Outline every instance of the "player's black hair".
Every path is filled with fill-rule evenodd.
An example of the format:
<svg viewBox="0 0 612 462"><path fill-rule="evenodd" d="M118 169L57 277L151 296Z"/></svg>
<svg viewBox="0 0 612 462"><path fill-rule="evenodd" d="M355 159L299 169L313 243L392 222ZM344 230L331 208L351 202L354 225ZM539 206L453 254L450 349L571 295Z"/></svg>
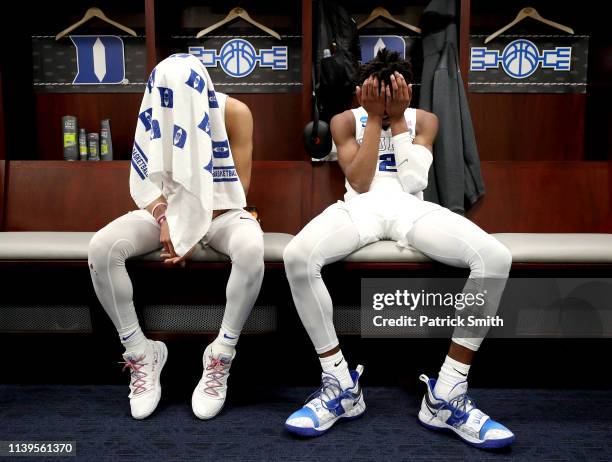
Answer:
<svg viewBox="0 0 612 462"><path fill-rule="evenodd" d="M378 52L375 58L360 67L360 85L369 77L373 75L378 78L379 82L384 81L387 85L391 85L390 76L396 71L403 75L407 83L411 83L413 77L412 66L409 60L401 59L398 52L386 50L388 48L381 48Z"/></svg>

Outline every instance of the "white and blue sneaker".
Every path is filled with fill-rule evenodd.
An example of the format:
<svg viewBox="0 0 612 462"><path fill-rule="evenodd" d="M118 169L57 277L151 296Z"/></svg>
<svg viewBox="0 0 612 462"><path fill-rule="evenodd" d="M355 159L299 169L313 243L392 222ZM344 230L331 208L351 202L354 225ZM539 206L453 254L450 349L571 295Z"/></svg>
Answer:
<svg viewBox="0 0 612 462"><path fill-rule="evenodd" d="M364 413L366 408L361 387L358 382L363 372L363 366L358 365L356 370L350 371L353 384L351 388L343 390L337 378L330 374L322 372L322 386L308 398L306 403L302 408L290 415L285 424L286 429L290 432L302 436L312 437L321 435L327 431L339 420L350 420L358 418Z"/></svg>
<svg viewBox="0 0 612 462"><path fill-rule="evenodd" d="M421 408L418 415L419 422L427 428L438 431L452 431L465 442L476 447L486 449L494 449L506 447L514 442L515 436L511 431L476 408L474 401L467 396L467 380L454 385L459 393L449 402L437 397L434 393L436 379L431 379L424 375L420 375L420 380L427 384L427 391L422 401Z"/></svg>

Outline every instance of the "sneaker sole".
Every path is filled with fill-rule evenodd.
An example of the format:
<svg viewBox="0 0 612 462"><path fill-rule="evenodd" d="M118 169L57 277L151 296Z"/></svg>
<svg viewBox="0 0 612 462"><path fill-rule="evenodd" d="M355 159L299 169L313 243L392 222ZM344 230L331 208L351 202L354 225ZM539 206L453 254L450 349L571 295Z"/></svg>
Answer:
<svg viewBox="0 0 612 462"><path fill-rule="evenodd" d="M349 421L358 419L363 416L366 410L365 402L361 410L359 410L356 405L351 411L355 410L360 411L354 414L346 413L331 421L325 426L321 426L316 428L300 427L296 427L285 423L286 430L296 435L304 437L316 437L322 435L331 429L334 424L340 421Z"/></svg>
<svg viewBox="0 0 612 462"><path fill-rule="evenodd" d="M199 414L192 410L194 414L198 419L203 420L209 420L217 416L222 410L224 406L222 406L216 414L208 416L204 416Z"/></svg>
<svg viewBox="0 0 612 462"><path fill-rule="evenodd" d="M439 426L430 424L425 422L421 411L419 411L418 422L423 426L428 429L442 433L451 433L459 437L461 440L470 445L482 449L500 449L511 445L515 440L515 436L501 439L478 441L472 441L463 437L455 428L444 423Z"/></svg>
<svg viewBox="0 0 612 462"><path fill-rule="evenodd" d="M141 416L136 416L132 415L133 418L137 420L142 420L150 416L156 409L158 405L161 398L162 387L161 386L161 374L167 360L168 355L168 351L166 346L163 342L159 342L161 344L160 348L162 352L162 357L161 364L159 372L159 378L160 382L158 388L158 392L155 397L155 404L150 412Z"/></svg>

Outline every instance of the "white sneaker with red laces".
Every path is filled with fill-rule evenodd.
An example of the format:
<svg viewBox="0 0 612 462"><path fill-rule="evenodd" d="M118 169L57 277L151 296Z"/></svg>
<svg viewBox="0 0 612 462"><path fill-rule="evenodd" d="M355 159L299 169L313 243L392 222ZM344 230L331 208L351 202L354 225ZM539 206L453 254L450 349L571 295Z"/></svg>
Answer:
<svg viewBox="0 0 612 462"><path fill-rule="evenodd" d="M197 417L204 420L210 419L217 415L221 410L225 402L227 390L227 381L231 364L235 356L235 352L231 355L212 353L212 344L205 349L203 357L204 372L192 395L192 410Z"/></svg>
<svg viewBox="0 0 612 462"><path fill-rule="evenodd" d="M129 397L132 416L136 419L143 419L151 415L159 403L161 396L160 376L168 355L167 348L164 343L159 341L147 340L147 346L142 354L124 354L124 370L129 368L131 376Z"/></svg>

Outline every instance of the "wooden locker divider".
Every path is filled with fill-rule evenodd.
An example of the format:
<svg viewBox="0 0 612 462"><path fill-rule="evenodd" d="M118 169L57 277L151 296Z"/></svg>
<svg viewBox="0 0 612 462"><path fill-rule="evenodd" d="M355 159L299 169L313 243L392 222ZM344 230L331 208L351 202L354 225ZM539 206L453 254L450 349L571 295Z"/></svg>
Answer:
<svg viewBox="0 0 612 462"><path fill-rule="evenodd" d="M0 159L0 232L4 231L4 216L6 193L6 177L5 179L6 171L6 163L7 163L4 159Z"/></svg>
<svg viewBox="0 0 612 462"><path fill-rule="evenodd" d="M469 61L470 50L469 45L470 15L471 7L470 0L460 0L460 11L459 15L460 19L459 30L459 48L460 70L466 92L468 87Z"/></svg>
<svg viewBox="0 0 612 462"><path fill-rule="evenodd" d="M3 74L0 66L0 160L6 159L6 133L4 108L3 87Z"/></svg>
<svg viewBox="0 0 612 462"><path fill-rule="evenodd" d="M313 83L312 81L313 49L313 9L312 0L302 0L302 80L303 84L302 91L302 126L305 126L312 118L312 98L311 96ZM305 151L306 160L310 159Z"/></svg>
<svg viewBox="0 0 612 462"><path fill-rule="evenodd" d="M150 73L159 61L159 57L156 43L155 10L155 0L145 0L145 27L146 33L147 55L147 73Z"/></svg>

